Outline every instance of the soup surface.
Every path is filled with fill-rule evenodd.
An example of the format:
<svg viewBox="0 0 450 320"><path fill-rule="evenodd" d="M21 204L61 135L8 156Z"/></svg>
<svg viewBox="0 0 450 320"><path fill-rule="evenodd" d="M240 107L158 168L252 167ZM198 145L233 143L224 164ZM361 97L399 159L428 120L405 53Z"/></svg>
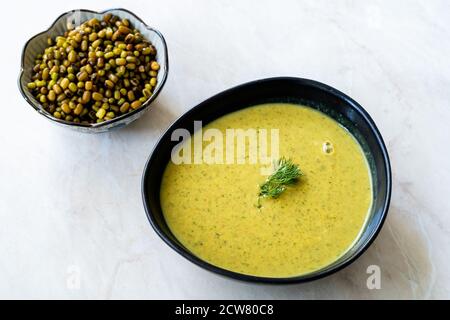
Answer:
<svg viewBox="0 0 450 320"><path fill-rule="evenodd" d="M291 186L276 199L268 198L261 199L261 207L256 206L260 184L268 177L261 175L261 164L175 164L170 161L164 173L161 188L161 203L163 212L170 229L183 245L200 258L220 267L245 274L270 277L287 277L300 275L319 269L332 263L347 251L358 237L365 224L372 201L372 185L367 161L359 144L349 132L328 116L311 108L288 104L265 104L244 109L224 116L207 125L202 129L215 128L223 132L228 128L254 128L279 129L279 154L298 164L304 174L295 185ZM192 144L193 139L183 142Z"/></svg>

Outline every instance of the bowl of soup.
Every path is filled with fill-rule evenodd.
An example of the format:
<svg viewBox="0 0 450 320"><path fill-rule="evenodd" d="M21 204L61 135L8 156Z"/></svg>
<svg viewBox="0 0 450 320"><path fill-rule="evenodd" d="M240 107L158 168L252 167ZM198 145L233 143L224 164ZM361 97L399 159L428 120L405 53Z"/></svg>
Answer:
<svg viewBox="0 0 450 320"><path fill-rule="evenodd" d="M388 211L391 192L391 172L388 154L381 135L368 113L355 101L340 91L316 81L298 78L280 77L253 81L219 93L196 106L176 120L162 136L147 161L142 178L142 196L146 213L152 227L165 243L181 255L199 266L222 275L241 280L266 283L296 283L316 279L340 270L358 258L370 245L380 231Z"/></svg>

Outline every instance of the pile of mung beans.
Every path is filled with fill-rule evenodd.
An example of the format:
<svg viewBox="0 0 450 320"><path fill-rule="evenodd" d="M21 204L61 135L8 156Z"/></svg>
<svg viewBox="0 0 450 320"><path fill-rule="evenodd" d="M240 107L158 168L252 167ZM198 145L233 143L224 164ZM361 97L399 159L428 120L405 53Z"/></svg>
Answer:
<svg viewBox="0 0 450 320"><path fill-rule="evenodd" d="M133 28L128 20L109 14L105 14L102 20L94 18L80 25L67 31L63 35L48 39L47 47L44 52L36 57L35 64L32 71L32 81L28 83L28 88L45 109L56 118L77 123L97 123L109 120L139 108L152 95L157 83L157 76L160 66L156 60L156 49L139 31Z"/></svg>

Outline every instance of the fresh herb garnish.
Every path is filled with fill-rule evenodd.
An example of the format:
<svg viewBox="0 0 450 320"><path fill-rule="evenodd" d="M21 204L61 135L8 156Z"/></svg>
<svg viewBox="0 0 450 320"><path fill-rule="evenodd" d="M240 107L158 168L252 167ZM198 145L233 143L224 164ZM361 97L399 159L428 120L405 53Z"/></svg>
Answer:
<svg viewBox="0 0 450 320"><path fill-rule="evenodd" d="M299 178L303 175L298 165L295 164L289 159L282 157L277 162L275 167L275 171L268 177L264 183L260 185L260 191L258 197L258 207L261 207L260 200L262 198L277 198L286 190L287 186L291 185L297 182Z"/></svg>

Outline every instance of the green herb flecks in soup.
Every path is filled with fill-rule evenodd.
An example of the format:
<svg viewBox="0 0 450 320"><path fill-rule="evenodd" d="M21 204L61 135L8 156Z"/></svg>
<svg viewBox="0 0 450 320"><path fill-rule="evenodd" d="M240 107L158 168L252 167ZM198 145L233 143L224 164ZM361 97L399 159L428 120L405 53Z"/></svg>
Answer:
<svg viewBox="0 0 450 320"><path fill-rule="evenodd" d="M324 267L332 263L347 251L358 237L365 224L372 201L372 188L369 168L361 147L351 134L332 119L322 113L307 107L287 104L267 104L247 108L224 116L208 124L205 128L215 128L224 132L228 128L279 128L280 155L290 159L278 164L290 170L291 175L283 177L298 179L297 183L280 184L278 189L270 185L263 187L271 178L260 175L261 164L168 164L163 176L161 188L161 202L164 215L172 232L195 255L219 267L246 274L271 277L287 277L301 275ZM276 195L267 197L256 206L254 201L263 195ZM279 192L288 186L289 190Z"/></svg>

